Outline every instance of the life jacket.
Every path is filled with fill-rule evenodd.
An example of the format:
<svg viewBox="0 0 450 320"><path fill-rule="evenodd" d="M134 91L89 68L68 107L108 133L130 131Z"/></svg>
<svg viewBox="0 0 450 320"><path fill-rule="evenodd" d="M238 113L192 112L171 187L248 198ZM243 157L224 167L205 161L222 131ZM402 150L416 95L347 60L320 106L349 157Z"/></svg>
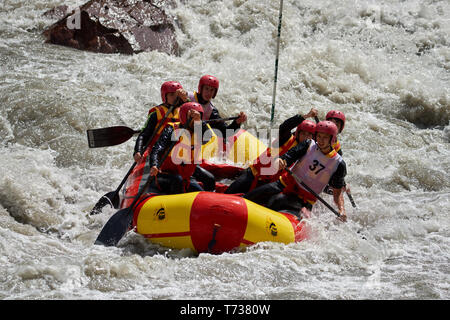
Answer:
<svg viewBox="0 0 450 320"><path fill-rule="evenodd" d="M342 157L334 149L326 155L322 153L316 143L312 140L308 149L305 155L291 167L291 171L303 182L317 194L320 194L324 189L328 183L331 177L337 169L338 165L342 162ZM312 204L316 202L316 197L296 182L295 178L291 176L291 174L286 171L280 176L280 181L285 187L282 193L289 194L294 193L304 200Z"/></svg>
<svg viewBox="0 0 450 320"><path fill-rule="evenodd" d="M150 170L148 158L153 146L159 138L165 128L169 123L179 121L179 108L175 108L172 113L168 115L164 121L164 123L155 134L153 138L149 143L147 149L143 152L141 160L137 164L130 175L130 177L127 181L126 189L124 187L124 194L128 194L125 196L124 197L129 199L134 197L142 188L145 184L149 178L149 174ZM155 130L159 125L162 120L165 116L169 109L165 104L160 104L162 105L155 106L149 109L148 114L148 120L152 113L156 112L157 120ZM133 181L132 185L128 185L128 181ZM144 127L148 124L146 123Z"/></svg>
<svg viewBox="0 0 450 320"><path fill-rule="evenodd" d="M211 115L214 108L214 105L210 102L208 102L204 104L201 104L203 108L203 113L202 120L209 120ZM190 100L191 101L199 103L198 97L198 93L195 91L192 93L188 93L188 97Z"/></svg>
<svg viewBox="0 0 450 320"><path fill-rule="evenodd" d="M277 181L281 174L277 169L277 172L270 174L275 169L270 166L272 166L276 158L283 155L298 144L297 140L294 135L290 135L292 136L281 146L277 148L271 147L267 148L253 163L253 164L249 166L255 178L252 183L250 190L256 187L258 180L262 181L266 183ZM272 144L273 147L277 141L276 139Z"/></svg>
<svg viewBox="0 0 450 320"><path fill-rule="evenodd" d="M174 134L181 134L178 139L178 143L175 144L168 156L161 166L161 171L180 175L182 177L184 190L186 191L189 186L190 178L194 173L197 164L201 164L203 160L205 152L215 152L208 149L214 148L218 136L213 135L211 139L206 144L202 144L202 137L197 137L196 133L181 128L180 122L174 123L167 123L174 128ZM208 129L212 132L211 127L207 125Z"/></svg>
<svg viewBox="0 0 450 320"><path fill-rule="evenodd" d="M149 149L152 150L151 149L154 144L158 139L162 133L167 124L173 122L171 123L178 122L179 120L179 108L177 107L168 115L164 121L164 123L159 129L156 133L149 145ZM165 104L163 104L150 108L148 112L148 118L154 112L156 112L157 120L156 128L157 127L158 127L160 123L165 116L169 109Z"/></svg>
<svg viewBox="0 0 450 320"><path fill-rule="evenodd" d="M341 149L341 145L339 141L339 140L336 139L336 142L332 145L333 149L337 152Z"/></svg>

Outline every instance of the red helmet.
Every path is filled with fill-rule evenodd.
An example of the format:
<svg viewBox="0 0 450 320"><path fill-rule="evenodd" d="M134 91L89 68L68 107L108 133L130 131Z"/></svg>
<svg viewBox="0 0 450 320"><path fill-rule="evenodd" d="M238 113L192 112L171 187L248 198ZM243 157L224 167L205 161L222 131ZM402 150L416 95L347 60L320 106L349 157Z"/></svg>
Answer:
<svg viewBox="0 0 450 320"><path fill-rule="evenodd" d="M316 123L310 120L303 120L297 127L296 132L305 131L314 134L316 129Z"/></svg>
<svg viewBox="0 0 450 320"><path fill-rule="evenodd" d="M336 142L337 138L337 135L338 131L337 126L332 122L327 120L325 121L320 121L320 122L316 124L316 134L320 132L328 134L331 136L331 145L332 145Z"/></svg>
<svg viewBox="0 0 450 320"><path fill-rule="evenodd" d="M208 85L216 89L216 91L213 96L213 98L215 97L218 91L219 87L219 80L215 77L211 75L205 75L200 78L198 86L198 93L202 93L201 92L203 85Z"/></svg>
<svg viewBox="0 0 450 320"><path fill-rule="evenodd" d="M166 103L166 97L167 93L177 92L175 91L181 88L182 89L183 89L182 85L178 82L174 81L166 81L168 82L164 82L161 87L161 96L163 103Z"/></svg>
<svg viewBox="0 0 450 320"><path fill-rule="evenodd" d="M332 110L328 112L326 116L326 120L329 120L333 118L338 119L342 121L342 125L340 130L339 133L343 131L345 124L345 116L343 112L335 110Z"/></svg>
<svg viewBox="0 0 450 320"><path fill-rule="evenodd" d="M179 118L182 125L185 125L187 121L187 115L188 111L192 109L197 111L200 112L201 115L203 115L203 108L199 103L195 102L188 102L181 105L179 113Z"/></svg>

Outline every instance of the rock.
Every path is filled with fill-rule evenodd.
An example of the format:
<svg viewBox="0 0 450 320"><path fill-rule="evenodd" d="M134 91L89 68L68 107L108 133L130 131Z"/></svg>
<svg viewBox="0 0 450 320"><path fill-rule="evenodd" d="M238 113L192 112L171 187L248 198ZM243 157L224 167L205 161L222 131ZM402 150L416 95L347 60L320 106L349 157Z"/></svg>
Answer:
<svg viewBox="0 0 450 320"><path fill-rule="evenodd" d="M60 20L46 29L43 33L46 38L46 42L72 47L77 49L103 53L119 53L130 54L155 50L169 54L179 55L178 44L176 40L174 23L173 19L166 14L165 9L175 6L174 0L92 0L66 15Z"/></svg>
<svg viewBox="0 0 450 320"><path fill-rule="evenodd" d="M42 15L46 17L46 18L53 19L61 19L65 17L69 9L70 8L66 5L62 5L53 8L47 11Z"/></svg>

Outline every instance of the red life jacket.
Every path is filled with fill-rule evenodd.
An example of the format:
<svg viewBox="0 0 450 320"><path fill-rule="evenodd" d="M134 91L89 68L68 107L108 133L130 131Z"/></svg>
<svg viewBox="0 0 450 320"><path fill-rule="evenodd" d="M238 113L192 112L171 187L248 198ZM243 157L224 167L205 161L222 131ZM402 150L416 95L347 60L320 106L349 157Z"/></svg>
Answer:
<svg viewBox="0 0 450 320"><path fill-rule="evenodd" d="M190 131L191 137L188 137L187 133L188 131L184 129L178 141L172 149L169 155L165 160L160 167L161 171L180 175L183 180L184 191L186 191L190 183L190 178L194 173L197 164L201 163L202 157L202 143L194 143L196 136ZM173 127L176 133L181 126L179 122L174 123L168 123Z"/></svg>
<svg viewBox="0 0 450 320"><path fill-rule="evenodd" d="M291 135L291 137L281 146L277 148L270 147L265 150L254 162L250 167L255 178L252 183L250 190L256 187L258 180L262 181L267 183L277 181L281 174L280 170L272 174L265 174L264 171L269 172L271 171L271 167L275 159L276 158L283 155L298 144L295 135ZM277 141L275 140L272 145Z"/></svg>

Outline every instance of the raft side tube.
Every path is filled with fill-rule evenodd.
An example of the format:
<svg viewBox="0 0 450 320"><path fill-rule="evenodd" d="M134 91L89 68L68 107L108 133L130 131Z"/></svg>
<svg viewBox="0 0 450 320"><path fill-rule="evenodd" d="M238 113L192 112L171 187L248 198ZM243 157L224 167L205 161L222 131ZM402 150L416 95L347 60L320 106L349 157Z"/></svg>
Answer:
<svg viewBox="0 0 450 320"><path fill-rule="evenodd" d="M303 226L299 219L293 215L276 212L245 199L237 196L203 191L182 194L153 196L145 200L135 209L133 225L136 227L135 231L147 238L152 242L174 249L182 249L189 248L198 253L206 252L215 253L227 252L239 247L251 245L258 242L267 241L289 243L305 239L299 232Z"/></svg>

